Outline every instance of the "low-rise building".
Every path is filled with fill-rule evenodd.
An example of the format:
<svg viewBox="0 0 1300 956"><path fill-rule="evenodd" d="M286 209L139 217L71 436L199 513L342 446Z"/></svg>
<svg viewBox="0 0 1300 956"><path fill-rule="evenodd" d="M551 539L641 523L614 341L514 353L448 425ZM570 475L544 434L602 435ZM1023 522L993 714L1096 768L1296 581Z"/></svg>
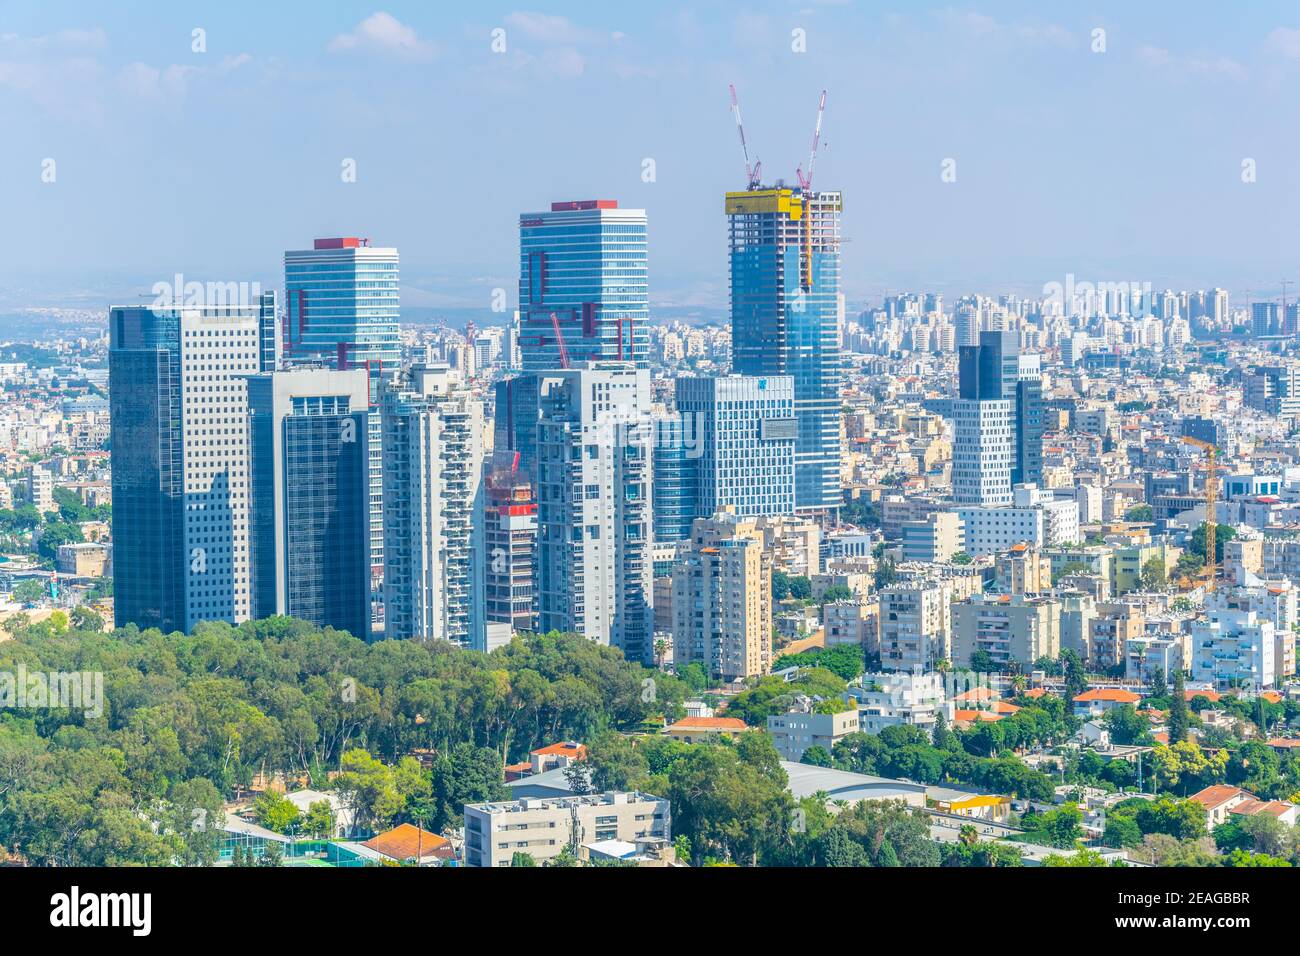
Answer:
<svg viewBox="0 0 1300 956"><path fill-rule="evenodd" d="M857 708L831 714L795 712L768 717L767 729L777 750L786 761L799 762L805 751L814 746L820 746L831 754L834 744L849 734L859 732L859 718Z"/></svg>
<svg viewBox="0 0 1300 956"><path fill-rule="evenodd" d="M525 853L539 863L558 857L567 849L575 855L582 845L611 840L633 843L644 838L671 840L671 812L668 800L637 792L609 791L604 793L466 805L464 809L464 865L478 867L509 867L515 853Z"/></svg>

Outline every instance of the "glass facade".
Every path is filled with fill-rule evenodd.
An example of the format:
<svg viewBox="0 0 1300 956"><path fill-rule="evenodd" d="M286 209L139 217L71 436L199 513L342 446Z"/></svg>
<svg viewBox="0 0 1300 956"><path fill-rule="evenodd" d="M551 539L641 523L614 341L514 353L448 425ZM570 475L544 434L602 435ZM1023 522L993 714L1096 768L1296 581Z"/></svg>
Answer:
<svg viewBox="0 0 1300 956"><path fill-rule="evenodd" d="M839 192L802 193L785 187L727 194L726 209L729 221L733 371L748 376L790 375L793 379L798 432L795 454L795 504L799 510L821 510L840 506L840 391L842 375L838 325L840 292L839 223L842 202Z"/></svg>
<svg viewBox="0 0 1300 956"><path fill-rule="evenodd" d="M327 404L317 397L314 407L297 408L283 420L283 457L284 530L286 545L286 612L294 617L343 630L363 639L369 635L369 561L366 545L369 529L367 493L367 412L349 413L345 404L326 398Z"/></svg>
<svg viewBox="0 0 1300 956"><path fill-rule="evenodd" d="M180 319L177 311L142 308L114 308L110 316L110 404L112 467L115 624L120 627L133 622L141 628L157 627L166 633L186 628L185 586L184 493L181 424Z"/></svg>
<svg viewBox="0 0 1300 956"><path fill-rule="evenodd" d="M653 465L653 518L654 540L658 542L674 542L689 538L692 521L698 516L699 482L700 459L687 444L683 430L683 417L679 414L656 420Z"/></svg>
<svg viewBox="0 0 1300 956"><path fill-rule="evenodd" d="M526 213L520 216L520 345L523 369L531 371L563 368L562 350L571 362L606 360L630 361L647 368L648 356L647 228L644 210L619 209L613 200L553 203L550 212ZM557 325L564 343L563 351L555 333Z"/></svg>

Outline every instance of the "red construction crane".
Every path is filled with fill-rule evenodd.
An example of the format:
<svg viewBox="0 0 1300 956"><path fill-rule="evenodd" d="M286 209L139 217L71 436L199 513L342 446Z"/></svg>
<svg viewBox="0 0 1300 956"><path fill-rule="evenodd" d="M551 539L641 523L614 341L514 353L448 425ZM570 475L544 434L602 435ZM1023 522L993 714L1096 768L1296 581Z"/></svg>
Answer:
<svg viewBox="0 0 1300 956"><path fill-rule="evenodd" d="M814 134L810 152L808 172L805 177L801 166L796 169L796 176L804 193L811 192L814 167L819 144L820 134L826 99L826 90L822 90L820 98Z"/></svg>
<svg viewBox="0 0 1300 956"><path fill-rule="evenodd" d="M570 369L570 364L567 349L560 327L557 313L552 312L550 316L554 332L560 352L561 369Z"/></svg>
<svg viewBox="0 0 1300 956"><path fill-rule="evenodd" d="M734 84L729 84L731 107L733 113L742 146L742 151L744 156L747 181L747 188L751 190L756 189L761 181L761 160L756 159L751 168L736 90Z"/></svg>

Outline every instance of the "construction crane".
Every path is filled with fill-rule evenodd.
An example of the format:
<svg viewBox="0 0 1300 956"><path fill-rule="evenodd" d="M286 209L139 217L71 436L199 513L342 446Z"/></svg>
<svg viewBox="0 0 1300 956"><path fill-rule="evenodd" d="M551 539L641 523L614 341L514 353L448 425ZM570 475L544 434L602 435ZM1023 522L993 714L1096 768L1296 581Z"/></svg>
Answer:
<svg viewBox="0 0 1300 956"><path fill-rule="evenodd" d="M804 175L801 164L796 171L796 176L803 192L807 193L811 192L814 168L819 145L820 135L826 99L826 90L822 90L820 97L814 133L811 145L807 175Z"/></svg>
<svg viewBox="0 0 1300 956"><path fill-rule="evenodd" d="M752 190L757 189L761 182L761 160L756 159L752 167L751 167L736 90L734 84L729 84L731 106L743 151L747 181L747 189Z"/></svg>
<svg viewBox="0 0 1300 956"><path fill-rule="evenodd" d="M1206 562L1202 574L1206 582L1207 590L1213 591L1215 587L1217 564L1215 506L1217 495L1217 474L1215 464L1217 450L1215 444L1185 435L1181 440L1186 444L1201 448L1205 454L1206 477L1205 484L1206 523L1205 546Z"/></svg>
<svg viewBox="0 0 1300 956"><path fill-rule="evenodd" d="M552 312L550 315L551 322L560 353L561 368L566 370L570 368L570 364L569 357L563 335L560 328L558 317L556 312Z"/></svg>

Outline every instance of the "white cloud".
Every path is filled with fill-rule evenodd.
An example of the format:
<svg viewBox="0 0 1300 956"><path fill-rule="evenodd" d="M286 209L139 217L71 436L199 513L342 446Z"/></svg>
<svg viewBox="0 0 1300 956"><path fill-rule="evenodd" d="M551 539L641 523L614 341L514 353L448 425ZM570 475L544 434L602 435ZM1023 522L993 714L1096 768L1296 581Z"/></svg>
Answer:
<svg viewBox="0 0 1300 956"><path fill-rule="evenodd" d="M1177 56L1167 49L1150 45L1138 47L1137 54L1138 59L1149 68L1177 73L1206 76L1217 76L1235 80L1244 80L1248 74L1246 68L1236 61L1226 57Z"/></svg>
<svg viewBox="0 0 1300 956"><path fill-rule="evenodd" d="M386 12L381 11L373 14L362 21L352 31L338 35L329 44L327 48L330 52L341 52L363 50L391 53L411 59L424 60L432 58L435 52L434 45L420 39L414 29L402 23Z"/></svg>
<svg viewBox="0 0 1300 956"><path fill-rule="evenodd" d="M1283 27L1278 27L1269 34L1266 40L1266 45L1270 48L1289 58L1300 58L1300 29L1295 29Z"/></svg>

